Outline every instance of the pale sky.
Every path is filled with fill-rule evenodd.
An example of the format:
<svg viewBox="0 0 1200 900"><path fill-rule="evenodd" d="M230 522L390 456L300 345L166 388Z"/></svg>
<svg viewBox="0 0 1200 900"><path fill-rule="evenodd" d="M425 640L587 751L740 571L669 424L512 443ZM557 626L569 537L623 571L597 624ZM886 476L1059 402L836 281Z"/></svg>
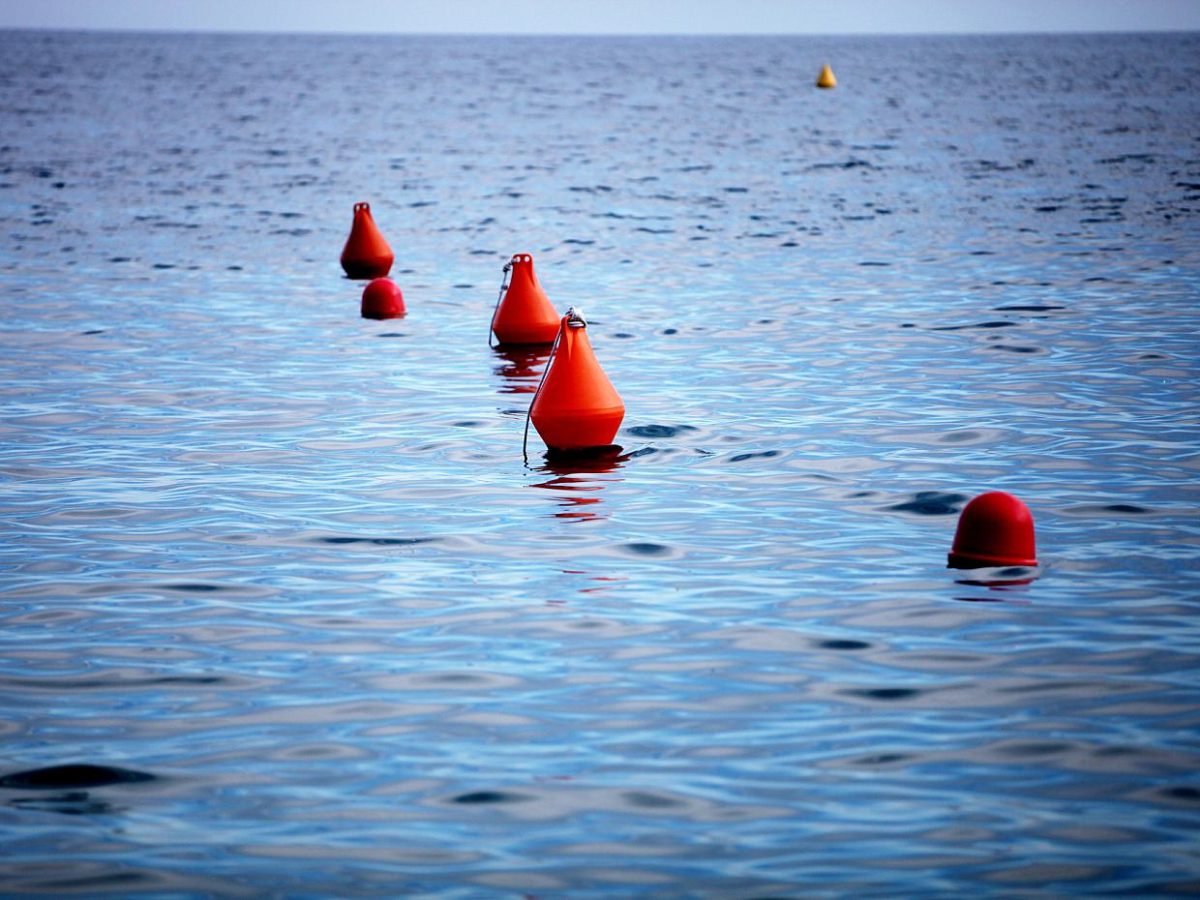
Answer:
<svg viewBox="0 0 1200 900"><path fill-rule="evenodd" d="M0 28L333 32L358 33L666 34L743 33L790 34L1039 32L1200 30L1200 0L0 0Z"/></svg>

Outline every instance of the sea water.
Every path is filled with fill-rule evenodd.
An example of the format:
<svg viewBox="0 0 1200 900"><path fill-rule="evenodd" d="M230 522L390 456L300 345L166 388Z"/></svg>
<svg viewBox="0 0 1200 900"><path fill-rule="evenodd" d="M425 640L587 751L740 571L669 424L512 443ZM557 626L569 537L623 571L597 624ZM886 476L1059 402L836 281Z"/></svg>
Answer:
<svg viewBox="0 0 1200 900"><path fill-rule="evenodd" d="M55 895L844 896L1173 894L1200 889L1197 624L1200 272L1200 36L616 38L238 36L0 31L0 398L0 872L5 892ZM549 461L535 432L521 454L526 411L548 351L491 349L487 329L507 259L529 251L552 304L583 308L595 353L628 407L615 455ZM944 568L958 513L968 498L993 488L1019 495L1036 518L1040 567L995 581ZM409 315L382 323L359 317L361 283L345 279L337 260L357 201L367 201L392 248ZM832 92L813 87L823 62L839 77Z"/></svg>

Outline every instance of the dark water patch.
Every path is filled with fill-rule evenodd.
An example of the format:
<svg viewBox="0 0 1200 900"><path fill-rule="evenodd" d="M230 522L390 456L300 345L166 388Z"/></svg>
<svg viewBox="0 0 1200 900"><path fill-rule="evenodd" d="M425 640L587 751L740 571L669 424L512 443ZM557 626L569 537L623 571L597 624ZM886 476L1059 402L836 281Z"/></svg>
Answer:
<svg viewBox="0 0 1200 900"><path fill-rule="evenodd" d="M450 802L461 805L490 805L523 803L532 800L530 796L508 791L483 790L460 794L452 797Z"/></svg>
<svg viewBox="0 0 1200 900"><path fill-rule="evenodd" d="M625 804L635 809L661 809L682 807L688 805L682 801L663 794L646 791L626 791L620 795Z"/></svg>
<svg viewBox="0 0 1200 900"><path fill-rule="evenodd" d="M861 261L857 264L861 267L888 267L892 265L892 262L868 260L866 261Z"/></svg>
<svg viewBox="0 0 1200 900"><path fill-rule="evenodd" d="M852 651L868 649L872 646L870 643L858 640L850 639L829 639L817 642L816 646L822 649L826 649L842 651Z"/></svg>
<svg viewBox="0 0 1200 900"><path fill-rule="evenodd" d="M404 546L417 545L436 541L436 538L428 537L402 538L380 537L373 538L365 537L339 536L320 536L312 539L315 542L334 545L354 545L358 544L380 546Z"/></svg>
<svg viewBox="0 0 1200 900"><path fill-rule="evenodd" d="M174 676L140 677L113 677L97 676L86 678L38 678L0 677L0 686L33 690L62 691L95 690L127 690L145 687L180 685L186 687L235 684L238 680L222 676L191 676L179 675Z"/></svg>
<svg viewBox="0 0 1200 900"><path fill-rule="evenodd" d="M875 169L876 167L868 161L856 158L851 159L839 162L815 163L808 166L806 171L842 170L846 170L862 168L867 169Z"/></svg>
<svg viewBox="0 0 1200 900"><path fill-rule="evenodd" d="M926 516L935 516L952 515L958 513L964 503L970 498L966 495L955 493L932 491L919 491L912 495L911 499L895 504L883 507L884 510L911 513Z"/></svg>
<svg viewBox="0 0 1200 900"><path fill-rule="evenodd" d="M1032 741L1011 743L997 749L997 756L1020 759L1035 758L1058 755L1074 749L1074 745L1065 742L1043 741L1045 742Z"/></svg>
<svg viewBox="0 0 1200 900"><path fill-rule="evenodd" d="M1063 310L1067 308L1066 306L1053 304L1029 304L1025 305L1010 305L995 307L995 311L1034 312L1045 312Z"/></svg>
<svg viewBox="0 0 1200 900"><path fill-rule="evenodd" d="M1130 503L1112 503L1110 504L1082 504L1066 508L1061 511L1066 515L1075 516L1086 518L1110 518L1112 514L1127 516L1137 516L1150 515L1155 512L1152 508Z"/></svg>
<svg viewBox="0 0 1200 900"><path fill-rule="evenodd" d="M889 688L857 689L846 690L842 693L848 696L855 696L870 700L876 700L888 702L892 702L912 699L927 693L924 690L913 688L887 687Z"/></svg>
<svg viewBox="0 0 1200 900"><path fill-rule="evenodd" d="M915 758L911 754L896 752L880 753L859 757L851 761L851 765L862 767L874 768L884 766L891 766L909 761Z"/></svg>
<svg viewBox="0 0 1200 900"><path fill-rule="evenodd" d="M749 452L736 454L730 457L730 462L738 463L756 459L768 459L777 457L781 455L781 451L777 450L765 450L767 451Z"/></svg>
<svg viewBox="0 0 1200 900"><path fill-rule="evenodd" d="M20 797L9 801L9 805L18 809L31 811L56 813L66 815L105 815L120 812L123 808L102 799L94 798L86 791L70 791L60 794L52 794L33 797Z"/></svg>
<svg viewBox="0 0 1200 900"><path fill-rule="evenodd" d="M977 443L986 433L968 429L958 431L954 431L939 435L937 439L939 443L952 444L966 444Z"/></svg>
<svg viewBox="0 0 1200 900"><path fill-rule="evenodd" d="M673 551L670 546L652 542L628 542L618 546L637 556L652 557L664 557L672 555Z"/></svg>
<svg viewBox="0 0 1200 900"><path fill-rule="evenodd" d="M949 326L938 326L928 329L934 331L954 331L976 329L991 329L1011 327L1015 326L1017 323L1005 320L993 320L984 322L961 325Z"/></svg>
<svg viewBox="0 0 1200 900"><path fill-rule="evenodd" d="M675 437L681 434L697 431L696 427L688 425L649 424L645 425L635 426L625 429L626 433L634 436L646 438L664 438Z"/></svg>
<svg viewBox="0 0 1200 900"><path fill-rule="evenodd" d="M1181 801L1190 804L1200 805L1200 787L1190 786L1177 786L1162 788L1158 791L1159 795L1169 800L1176 801Z"/></svg>
<svg viewBox="0 0 1200 900"><path fill-rule="evenodd" d="M88 336L92 335L96 335L105 333L105 329L95 329L91 330L85 331L81 333Z"/></svg>
<svg viewBox="0 0 1200 900"><path fill-rule="evenodd" d="M484 426L486 423L476 420L464 420L450 423L451 427L468 428L475 428Z"/></svg>
<svg viewBox="0 0 1200 900"><path fill-rule="evenodd" d="M180 582L178 583L167 583L162 585L163 589L167 590L191 593L201 593L218 592L231 589L222 585L204 582Z"/></svg>
<svg viewBox="0 0 1200 900"><path fill-rule="evenodd" d="M145 772L110 766L90 764L66 764L15 772L0 777L0 787L12 789L73 789L98 787L121 783L136 783L156 780L158 776Z"/></svg>
<svg viewBox="0 0 1200 900"><path fill-rule="evenodd" d="M407 333L401 332L384 332L376 335L376 337L381 338L398 338L405 337Z"/></svg>
<svg viewBox="0 0 1200 900"><path fill-rule="evenodd" d="M1002 351L1017 354L1034 354L1045 353L1044 349L1036 346L1001 344L993 344L987 349Z"/></svg>
<svg viewBox="0 0 1200 900"><path fill-rule="evenodd" d="M1098 163L1104 165L1115 165L1136 162L1151 164L1155 162L1155 158L1153 155L1144 153L1129 153L1097 160Z"/></svg>

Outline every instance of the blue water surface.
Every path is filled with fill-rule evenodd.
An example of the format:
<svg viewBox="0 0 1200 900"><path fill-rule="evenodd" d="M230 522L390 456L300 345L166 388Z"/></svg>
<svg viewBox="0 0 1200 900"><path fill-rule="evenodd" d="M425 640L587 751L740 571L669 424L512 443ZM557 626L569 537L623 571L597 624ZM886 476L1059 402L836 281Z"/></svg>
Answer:
<svg viewBox="0 0 1200 900"><path fill-rule="evenodd" d="M1198 405L1200 302L1200 36L742 38L289 37L0 31L0 399L0 880L13 894L301 896L1023 896L1187 894L1200 890ZM583 460L548 460L535 433L522 459L524 416L548 353L490 349L487 328L506 259L530 251L552 303L585 309L592 346L628 408L616 454ZM1041 567L992 579L944 568L959 510L990 488L1018 494L1035 515ZM337 260L357 201L367 201L393 249L409 315L382 323L359 318L361 283L345 279ZM839 78L833 92L812 86L826 60Z"/></svg>

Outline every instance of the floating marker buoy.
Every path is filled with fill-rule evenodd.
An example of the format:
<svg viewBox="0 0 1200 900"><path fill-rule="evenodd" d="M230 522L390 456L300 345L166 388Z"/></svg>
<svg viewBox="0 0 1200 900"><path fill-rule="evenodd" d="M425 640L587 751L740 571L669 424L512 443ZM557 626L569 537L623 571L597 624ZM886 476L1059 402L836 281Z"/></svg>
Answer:
<svg viewBox="0 0 1200 900"><path fill-rule="evenodd" d="M534 272L532 255L525 253L514 254L505 268L506 277L511 268L511 280L506 289L502 286L490 329L501 344L550 344L559 332L559 315L549 301Z"/></svg>
<svg viewBox="0 0 1200 900"><path fill-rule="evenodd" d="M361 302L361 314L363 318L378 319L389 319L405 316L406 310L401 290L390 278L382 277L371 281L364 289Z"/></svg>
<svg viewBox="0 0 1200 900"><path fill-rule="evenodd" d="M829 89L836 87L836 79L832 70L828 64L824 64L816 80L816 85L818 88Z"/></svg>
<svg viewBox="0 0 1200 900"><path fill-rule="evenodd" d="M1032 567L1037 566L1033 517L1025 504L1013 495L1000 491L991 491L975 497L962 509L951 551L948 555L948 567L960 569L1015 566Z"/></svg>
<svg viewBox="0 0 1200 900"><path fill-rule="evenodd" d="M394 254L373 220L368 202L355 203L353 209L354 215L351 229L340 258L341 264L348 276L354 279L379 278L387 275L394 261Z"/></svg>
<svg viewBox="0 0 1200 900"><path fill-rule="evenodd" d="M624 404L597 361L586 333L586 322L581 312L571 308L561 319L555 346L542 382L530 406L529 417L550 451L570 452L611 446L625 413Z"/></svg>

